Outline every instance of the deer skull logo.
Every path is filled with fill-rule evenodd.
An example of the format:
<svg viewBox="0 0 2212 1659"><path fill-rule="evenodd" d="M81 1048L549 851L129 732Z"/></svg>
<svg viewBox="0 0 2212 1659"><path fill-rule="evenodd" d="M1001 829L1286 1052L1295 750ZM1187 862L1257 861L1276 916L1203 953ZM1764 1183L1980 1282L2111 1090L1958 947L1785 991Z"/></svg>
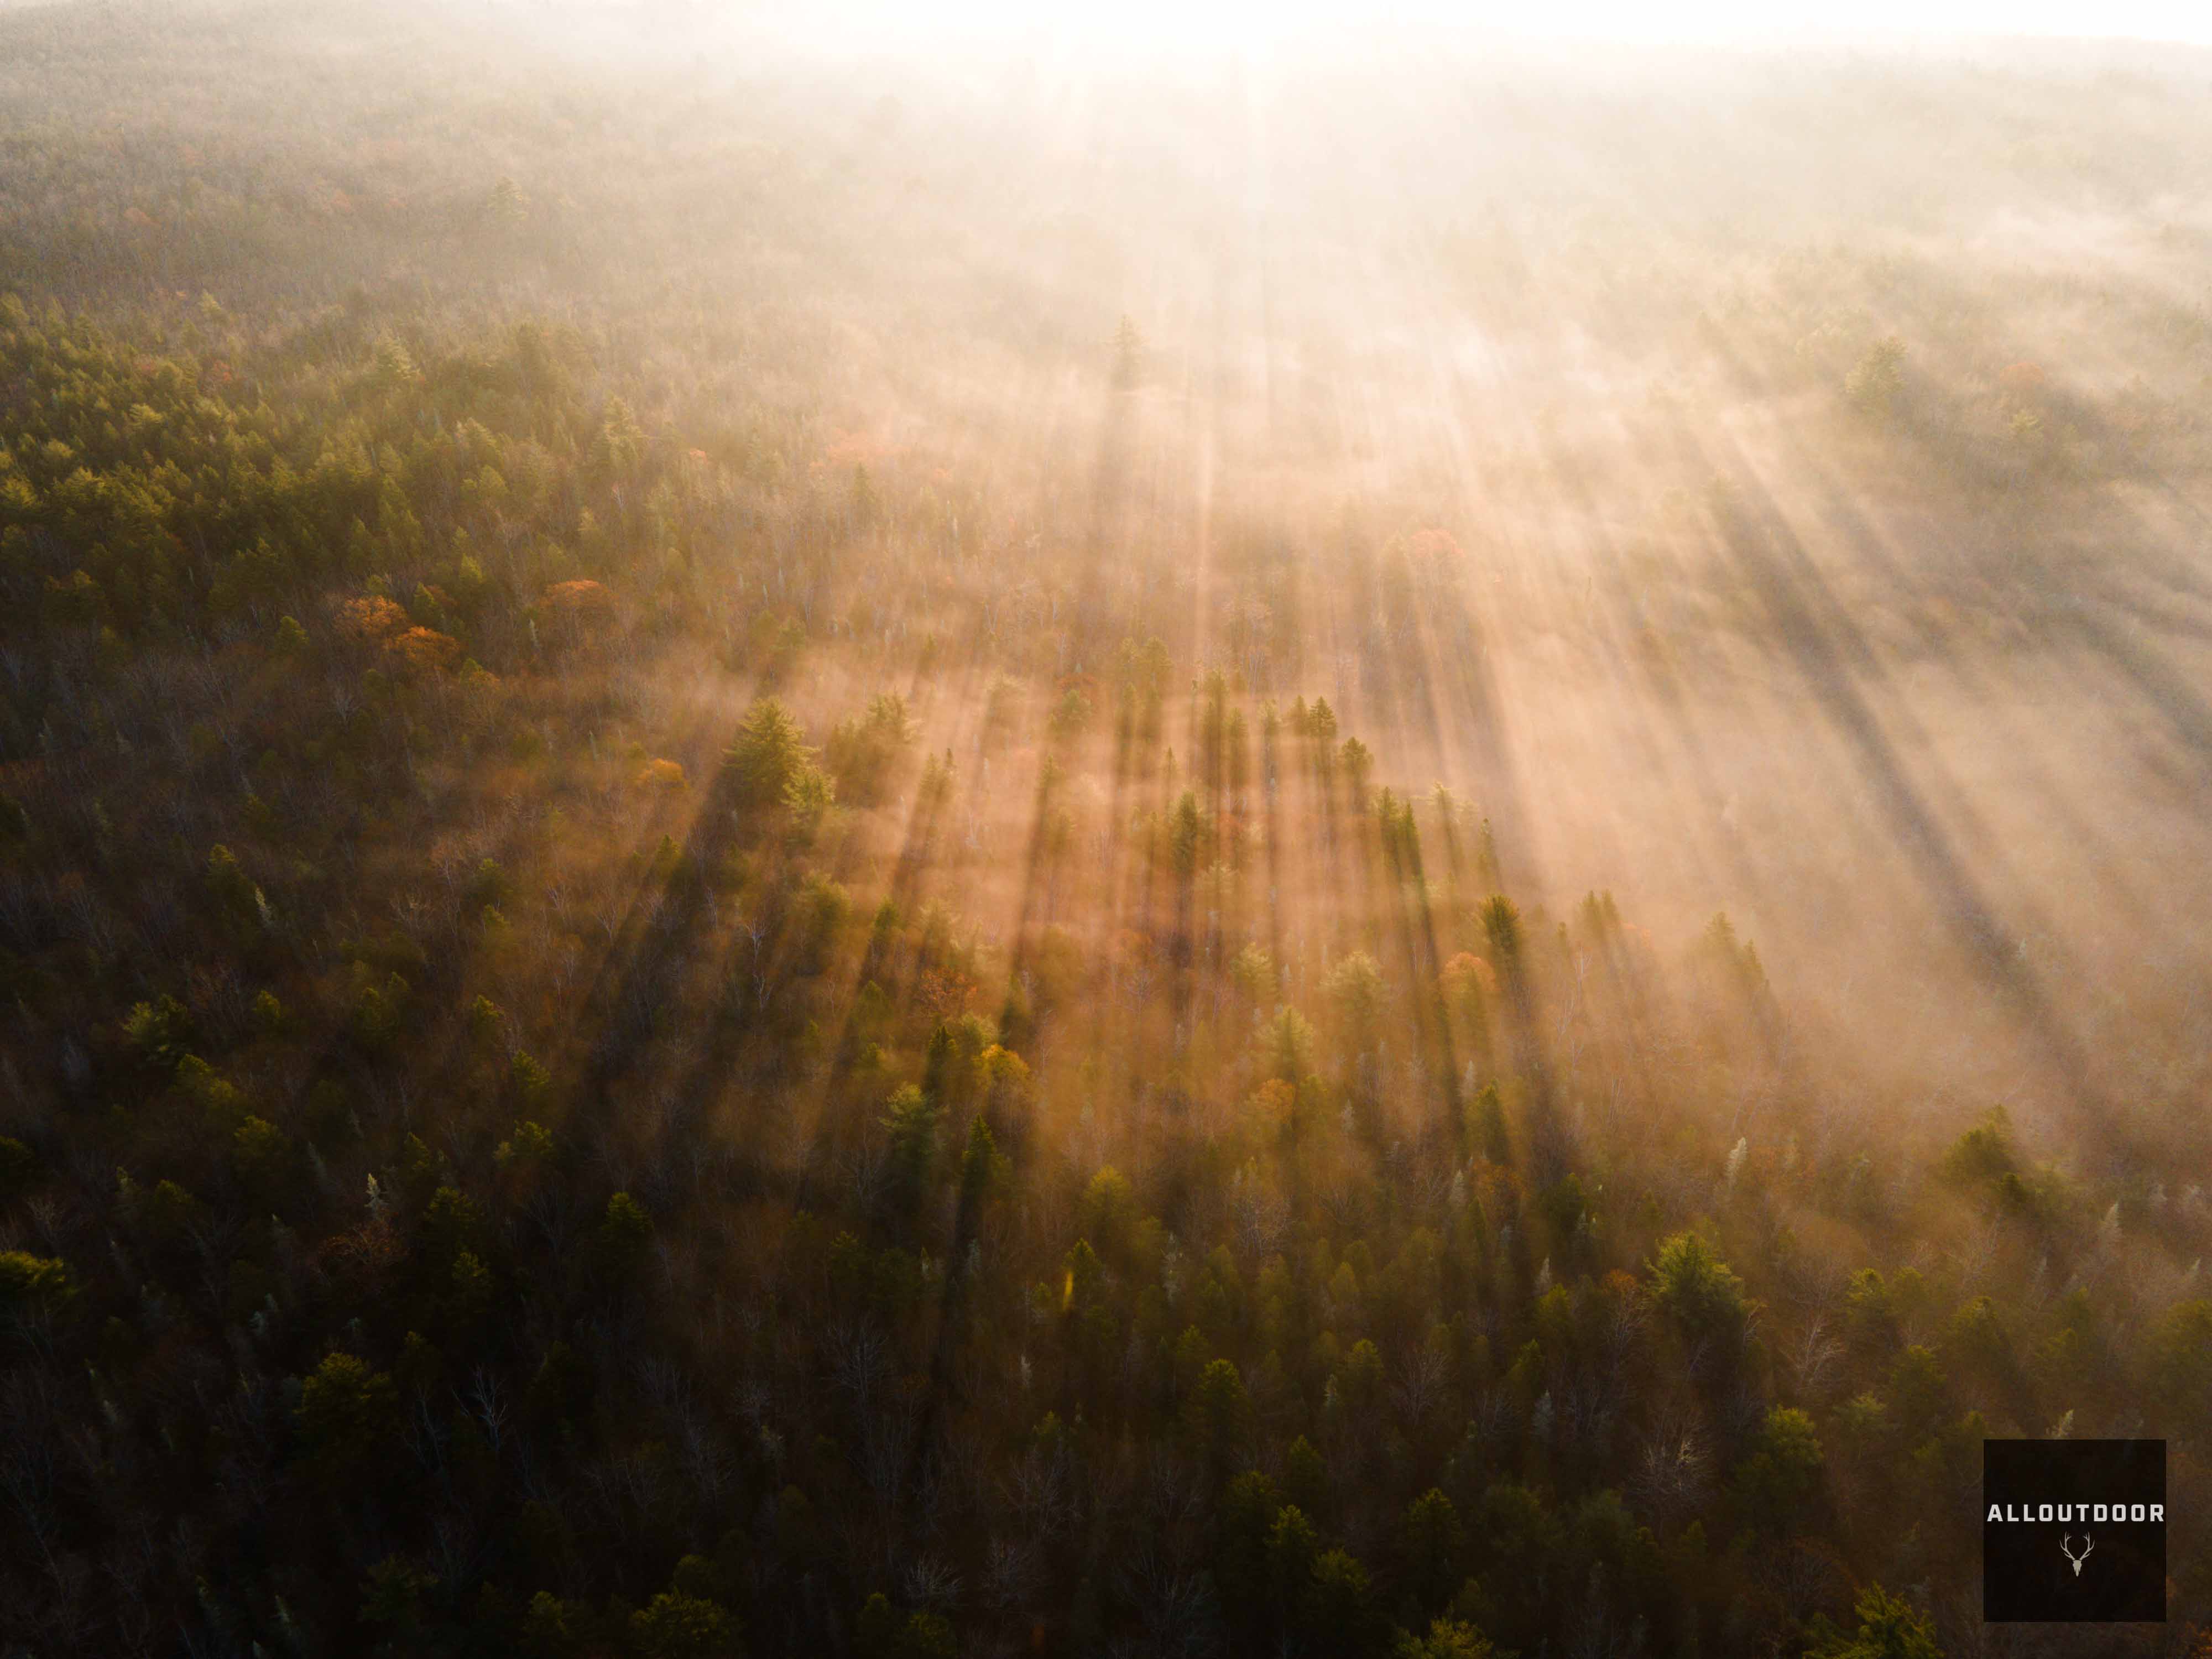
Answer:
<svg viewBox="0 0 2212 1659"><path fill-rule="evenodd" d="M2075 1576L2079 1577L2084 1562L2094 1548L2094 1541L2089 1534L2084 1534L2084 1547L2079 1556L2075 1555L2070 1547L2070 1534L2062 1538L2062 1551L2067 1557L2071 1564Z"/></svg>

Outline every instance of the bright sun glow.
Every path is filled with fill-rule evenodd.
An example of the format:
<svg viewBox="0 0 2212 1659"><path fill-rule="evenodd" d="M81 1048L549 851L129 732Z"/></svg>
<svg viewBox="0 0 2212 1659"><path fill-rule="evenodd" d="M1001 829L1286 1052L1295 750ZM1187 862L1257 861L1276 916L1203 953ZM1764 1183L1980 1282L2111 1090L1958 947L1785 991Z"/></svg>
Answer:
<svg viewBox="0 0 2212 1659"><path fill-rule="evenodd" d="M877 0L854 3L778 20L778 29L858 52L933 46L946 51L1074 52L1107 59L1325 56L1400 41L1462 46L1552 41L1632 45L1757 45L1793 42L1940 41L1996 36L2212 42L2212 9L2185 0L2125 0L2101 6L2075 0L1868 0L1865 4L1767 3L1763 0L1691 0L1657 6L1636 0L1567 0L1551 5L1426 0L1378 6L1236 0L1147 0L1041 8L1020 0L969 0L917 8Z"/></svg>

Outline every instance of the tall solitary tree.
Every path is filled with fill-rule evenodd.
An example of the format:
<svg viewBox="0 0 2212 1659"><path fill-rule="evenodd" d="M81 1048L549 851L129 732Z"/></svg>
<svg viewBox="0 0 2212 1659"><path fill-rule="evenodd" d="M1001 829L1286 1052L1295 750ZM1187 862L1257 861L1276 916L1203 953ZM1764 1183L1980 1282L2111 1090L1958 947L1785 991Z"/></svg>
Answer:
<svg viewBox="0 0 2212 1659"><path fill-rule="evenodd" d="M751 805L770 805L783 799L793 781L813 767L815 750L805 744L803 732L783 703L775 697L759 700L750 708L725 757L740 799Z"/></svg>
<svg viewBox="0 0 2212 1659"><path fill-rule="evenodd" d="M1136 386L1142 377L1145 349L1142 336L1137 325L1128 314L1123 313L1115 329L1112 340L1114 356L1113 375L1115 386L1120 389L1130 389Z"/></svg>

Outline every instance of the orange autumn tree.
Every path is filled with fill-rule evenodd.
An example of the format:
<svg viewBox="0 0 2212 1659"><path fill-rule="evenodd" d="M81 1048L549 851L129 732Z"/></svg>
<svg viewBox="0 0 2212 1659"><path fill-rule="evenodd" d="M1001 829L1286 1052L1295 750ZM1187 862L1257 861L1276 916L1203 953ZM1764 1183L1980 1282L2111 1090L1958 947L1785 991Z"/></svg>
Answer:
<svg viewBox="0 0 2212 1659"><path fill-rule="evenodd" d="M337 609L337 620L340 632L350 638L365 643L381 640L409 627L409 618L404 608L388 597L371 595L343 602Z"/></svg>
<svg viewBox="0 0 2212 1659"><path fill-rule="evenodd" d="M613 621L615 608L612 593L601 583L588 579L575 579L550 585L544 592L538 605L545 642L573 647L590 643L604 635Z"/></svg>
<svg viewBox="0 0 2212 1659"><path fill-rule="evenodd" d="M402 659L410 668L420 672L439 672L450 668L459 659L460 645L453 636L421 626L414 626L385 641L385 651Z"/></svg>

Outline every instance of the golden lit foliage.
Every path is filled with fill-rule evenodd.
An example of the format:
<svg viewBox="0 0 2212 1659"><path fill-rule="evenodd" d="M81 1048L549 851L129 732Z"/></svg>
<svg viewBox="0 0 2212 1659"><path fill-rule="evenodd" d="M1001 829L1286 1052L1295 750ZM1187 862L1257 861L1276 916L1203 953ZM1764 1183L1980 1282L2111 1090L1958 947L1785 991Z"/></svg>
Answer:
<svg viewBox="0 0 2212 1659"><path fill-rule="evenodd" d="M356 640L368 641L383 641L411 626L405 610L386 596L370 595L345 601L337 608L337 621L341 632Z"/></svg>
<svg viewBox="0 0 2212 1659"><path fill-rule="evenodd" d="M461 652L460 643L451 636L424 627L416 625L385 639L384 649L416 671L440 671L452 667L459 660Z"/></svg>

